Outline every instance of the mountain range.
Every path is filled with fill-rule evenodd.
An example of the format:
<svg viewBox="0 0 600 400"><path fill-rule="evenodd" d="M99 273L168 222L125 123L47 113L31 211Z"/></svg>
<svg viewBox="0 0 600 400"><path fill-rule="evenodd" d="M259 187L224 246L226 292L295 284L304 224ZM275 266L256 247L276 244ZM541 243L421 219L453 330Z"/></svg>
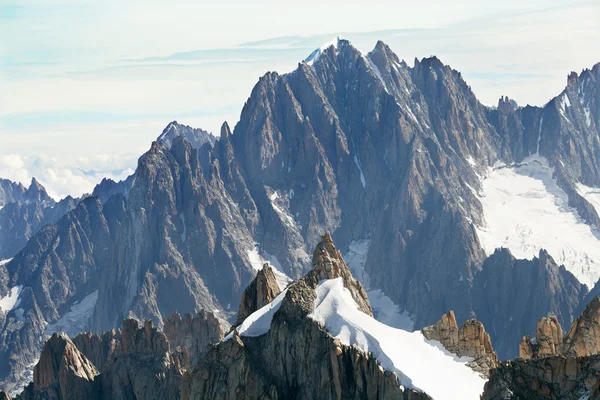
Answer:
<svg viewBox="0 0 600 400"><path fill-rule="evenodd" d="M433 324L451 309L459 323L476 318L484 325L500 360L517 358L521 338L536 331L537 320L553 315L562 326L569 326L599 291L600 263L598 227L600 223L600 64L568 76L565 90L542 107L522 106L502 95L496 108L482 105L460 74L434 57L414 61L412 68L381 41L366 55L341 38L315 51L290 74L270 72L260 78L245 104L233 132L225 122L218 139L201 130L171 122L139 161L135 173L123 182L102 181L90 196L54 202L34 179L30 188L0 180L0 258L12 259L0 266L0 388L14 393L26 383L48 336L62 349L71 340L52 333L109 332L130 318L152 321L152 329L165 330L173 312L198 314L204 309L220 321L235 323L247 286L267 262L280 287L314 272L314 247L328 231L360 285L359 297L351 296L365 314L393 329L416 331ZM235 336L198 359L198 373L220 373L213 365L240 345ZM251 369L257 390L285 399L287 389L266 387L270 379ZM311 281L308 298L338 296L341 289ZM276 340L256 338L248 351L290 344L287 332ZM391 391L388 375L382 372L364 385ZM209 389L182 379L187 394ZM389 372L402 372L402 367L377 360ZM94 376L102 369L92 362L86 373ZM315 318L329 329L327 313ZM343 348L342 357L362 357ZM373 359L361 365L371 371ZM299 317L292 306L290 319ZM272 304L272 297L260 304Z"/></svg>

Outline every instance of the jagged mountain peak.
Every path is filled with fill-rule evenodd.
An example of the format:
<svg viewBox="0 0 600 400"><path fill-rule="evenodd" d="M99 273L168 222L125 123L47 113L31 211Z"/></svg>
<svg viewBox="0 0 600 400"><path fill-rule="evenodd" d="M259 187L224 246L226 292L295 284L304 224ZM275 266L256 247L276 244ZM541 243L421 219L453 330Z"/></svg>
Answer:
<svg viewBox="0 0 600 400"><path fill-rule="evenodd" d="M193 147L199 149L203 144L208 143L214 144L216 138L210 133L204 130L197 128L193 128L187 125L181 124L176 121L172 121L165 128L161 134L157 139L157 141L163 144L168 148L171 147L174 139L181 136L186 138L191 143Z"/></svg>
<svg viewBox="0 0 600 400"><path fill-rule="evenodd" d="M330 54L334 54L343 46L351 45L351 43L340 35L330 41L324 44L317 49L312 52L303 62L309 65L314 65L314 63L318 62L322 54L326 53L331 52Z"/></svg>
<svg viewBox="0 0 600 400"><path fill-rule="evenodd" d="M31 182L29 186L24 195L28 201L32 201L41 202L48 201L52 200L45 188L35 177L32 177Z"/></svg>
<svg viewBox="0 0 600 400"><path fill-rule="evenodd" d="M231 135L231 131L228 123L225 120L222 125L220 131L220 138L226 139L227 138Z"/></svg>

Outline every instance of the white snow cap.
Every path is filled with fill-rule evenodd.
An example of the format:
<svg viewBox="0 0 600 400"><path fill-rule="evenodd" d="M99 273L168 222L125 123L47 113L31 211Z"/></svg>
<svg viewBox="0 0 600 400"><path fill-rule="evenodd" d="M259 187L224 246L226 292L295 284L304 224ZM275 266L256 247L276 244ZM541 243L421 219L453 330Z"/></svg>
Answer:
<svg viewBox="0 0 600 400"><path fill-rule="evenodd" d="M334 47L337 51L340 41L347 40L343 36L339 35L329 42L324 44L314 51L303 61L309 65L313 65L319 59L321 54L330 47Z"/></svg>
<svg viewBox="0 0 600 400"><path fill-rule="evenodd" d="M344 287L342 278L321 281L318 287L314 310L309 317L324 325L331 335L339 339L346 345L356 345L364 351L372 353L384 369L394 372L405 387L422 390L436 400L478 399L484 388L485 380L465 364L473 359L465 357L458 358L441 349L435 341L429 341L418 331L412 333L385 325L359 310L349 290Z"/></svg>

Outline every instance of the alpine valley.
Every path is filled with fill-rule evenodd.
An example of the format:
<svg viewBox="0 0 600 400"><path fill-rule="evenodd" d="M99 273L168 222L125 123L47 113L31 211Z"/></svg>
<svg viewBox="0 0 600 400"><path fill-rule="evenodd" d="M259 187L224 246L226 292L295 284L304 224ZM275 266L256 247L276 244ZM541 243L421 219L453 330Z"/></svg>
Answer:
<svg viewBox="0 0 600 400"><path fill-rule="evenodd" d="M482 105L459 73L435 57L417 60L410 66L381 41L366 55L342 37L314 51L289 74L267 73L256 83L233 130L224 122L219 137L172 121L141 158L133 175L121 182L104 179L90 195L55 201L35 178L29 186L0 179L0 296L0 395L0 399L437 399L600 399L600 170L600 63L568 76L564 90L542 107L522 106L502 95L496 108Z"/></svg>

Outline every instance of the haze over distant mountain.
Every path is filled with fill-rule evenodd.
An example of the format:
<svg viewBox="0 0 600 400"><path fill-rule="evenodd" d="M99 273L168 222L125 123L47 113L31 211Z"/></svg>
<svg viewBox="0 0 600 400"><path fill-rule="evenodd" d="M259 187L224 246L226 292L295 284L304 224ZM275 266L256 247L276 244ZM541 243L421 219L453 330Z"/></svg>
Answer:
<svg viewBox="0 0 600 400"><path fill-rule="evenodd" d="M232 133L225 122L218 140L173 121L140 159L133 177L119 185L107 181L96 197L85 199L58 221L38 231L3 269L0 292L4 297L18 287L18 302L5 312L0 341L0 376L9 391L23 380L22 373L36 361L45 336L56 330L111 330L127 317L148 318L161 329L168 314L208 310L233 321L244 290L265 261L270 261L279 279L299 278L312 269L310 253L324 232L330 232L352 271L366 289L374 317L396 328L419 329L434 323L451 308L460 323L475 316L483 322L501 359L517 356L519 338L534 331L538 318L555 313L563 325L569 325L592 285L600 278L598 191L600 184L600 65L568 77L565 91L542 107L520 107L504 96L495 109L481 105L461 75L435 57L416 60L411 68L380 41L368 55L360 52L349 42L340 38L312 53L296 70L284 76L271 71L258 80Z"/></svg>

